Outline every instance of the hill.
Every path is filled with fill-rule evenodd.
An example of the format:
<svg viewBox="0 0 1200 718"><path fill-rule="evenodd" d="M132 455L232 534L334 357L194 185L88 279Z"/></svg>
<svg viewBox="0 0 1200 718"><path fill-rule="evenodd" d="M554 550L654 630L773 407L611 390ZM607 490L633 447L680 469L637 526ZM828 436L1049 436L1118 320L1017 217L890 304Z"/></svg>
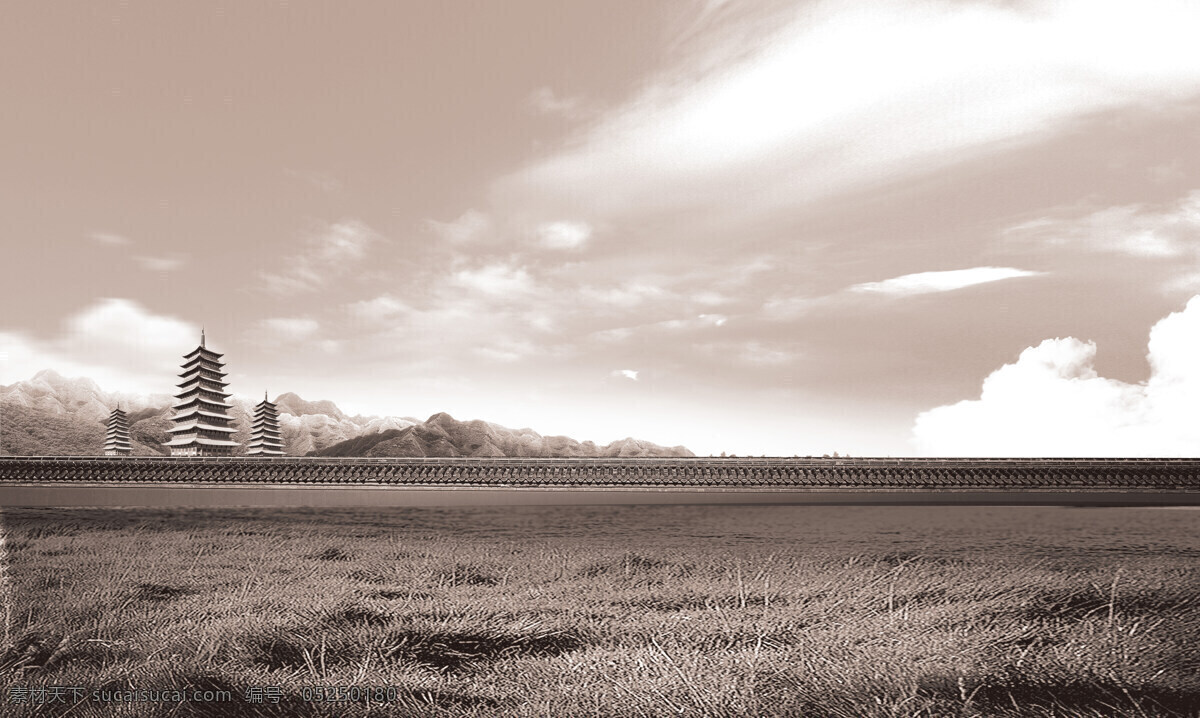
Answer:
<svg viewBox="0 0 1200 718"><path fill-rule="evenodd" d="M421 423L409 427L367 434L309 454L314 456L421 457L688 457L695 455L683 446L667 448L645 441L628 438L600 447L589 441L580 442L565 436L545 437L528 428L514 430L482 420L460 421L445 413L438 413Z"/></svg>
<svg viewBox="0 0 1200 718"><path fill-rule="evenodd" d="M276 397L285 452L292 456L447 457L600 457L693 456L685 447L666 448L630 437L604 446L560 436L545 437L529 428L515 430L480 420L461 422L442 412L422 422L408 417L349 416L329 400L308 401L289 391ZM89 378L65 378L51 370L40 371L31 379L0 387L0 455L100 455L103 450L106 419L118 403L128 414L135 455L160 455L168 453L162 445L167 440L174 399L168 395L138 395L106 392ZM233 397L231 413L238 432L231 437L241 444L234 454L244 454L255 401Z"/></svg>

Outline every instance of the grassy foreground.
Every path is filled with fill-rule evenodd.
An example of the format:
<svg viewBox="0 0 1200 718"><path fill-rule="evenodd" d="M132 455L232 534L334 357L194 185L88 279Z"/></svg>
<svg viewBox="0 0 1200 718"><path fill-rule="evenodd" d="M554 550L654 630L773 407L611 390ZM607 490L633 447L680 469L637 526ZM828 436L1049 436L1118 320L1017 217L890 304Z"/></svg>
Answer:
<svg viewBox="0 0 1200 718"><path fill-rule="evenodd" d="M963 548L899 549L867 526L860 542L701 540L590 540L520 532L520 515L503 531L488 533L479 514L443 512L435 525L401 521L416 511L190 510L4 510L0 518L5 536L0 715L243 716L1196 716L1200 712L1200 540L1180 530L1197 528L1197 512L1162 512L1139 529L1142 552L1122 550L1122 514L1095 509L1096 525L1071 547L982 541ZM82 687L84 701L61 703L14 703L27 688ZM207 690L214 700L124 702L132 690ZM317 701L341 687L386 689L370 701ZM1061 535L1049 524L1035 528L1049 539ZM246 700L262 689L263 703Z"/></svg>

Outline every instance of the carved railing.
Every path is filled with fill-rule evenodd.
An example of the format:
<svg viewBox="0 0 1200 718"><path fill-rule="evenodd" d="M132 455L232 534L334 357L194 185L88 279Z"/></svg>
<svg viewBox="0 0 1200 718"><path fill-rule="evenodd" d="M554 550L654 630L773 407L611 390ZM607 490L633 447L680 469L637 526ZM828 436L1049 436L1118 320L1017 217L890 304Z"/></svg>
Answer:
<svg viewBox="0 0 1200 718"><path fill-rule="evenodd" d="M82 482L89 483L157 482L162 483L399 485L553 487L675 487L861 489L1154 490L1200 491L1200 459L1071 459L681 458L644 459L414 458L337 458L291 457L255 458L131 457L0 457L0 483Z"/></svg>

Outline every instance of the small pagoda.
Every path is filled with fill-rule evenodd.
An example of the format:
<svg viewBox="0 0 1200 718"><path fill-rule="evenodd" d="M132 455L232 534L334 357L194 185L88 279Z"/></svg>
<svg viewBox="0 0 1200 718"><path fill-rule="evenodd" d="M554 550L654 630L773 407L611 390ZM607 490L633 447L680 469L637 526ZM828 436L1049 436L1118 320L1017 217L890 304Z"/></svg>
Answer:
<svg viewBox="0 0 1200 718"><path fill-rule="evenodd" d="M277 406L268 399L265 391L264 398L254 409L254 413L251 433L246 452L247 456L283 456L284 452L279 425Z"/></svg>
<svg viewBox="0 0 1200 718"><path fill-rule="evenodd" d="M126 414L119 406L113 410L106 423L107 428L106 441L104 448L104 456L129 456L132 451L128 419Z"/></svg>
<svg viewBox="0 0 1200 718"><path fill-rule="evenodd" d="M172 407L177 413L171 418L175 425L167 431L174 437L163 445L169 448L172 456L231 456L238 442L231 440L236 430L229 412L232 407L226 401L229 395L225 389L222 355L206 348L204 332L202 328L200 345L184 357L183 372L178 375L182 380L177 386L181 392L174 395L180 402Z"/></svg>

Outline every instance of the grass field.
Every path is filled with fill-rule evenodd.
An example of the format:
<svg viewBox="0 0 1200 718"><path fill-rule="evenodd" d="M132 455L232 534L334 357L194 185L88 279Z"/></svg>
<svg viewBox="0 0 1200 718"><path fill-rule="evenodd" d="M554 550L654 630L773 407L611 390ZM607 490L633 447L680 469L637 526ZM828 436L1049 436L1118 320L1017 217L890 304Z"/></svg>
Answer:
<svg viewBox="0 0 1200 718"><path fill-rule="evenodd" d="M1137 509L838 507L659 507L500 508L496 509L281 510L4 510L4 645L0 652L0 715L253 716L1188 716L1200 713L1200 511ZM149 700L149 690L209 691L210 701ZM56 687L83 688L80 702L31 703Z"/></svg>

